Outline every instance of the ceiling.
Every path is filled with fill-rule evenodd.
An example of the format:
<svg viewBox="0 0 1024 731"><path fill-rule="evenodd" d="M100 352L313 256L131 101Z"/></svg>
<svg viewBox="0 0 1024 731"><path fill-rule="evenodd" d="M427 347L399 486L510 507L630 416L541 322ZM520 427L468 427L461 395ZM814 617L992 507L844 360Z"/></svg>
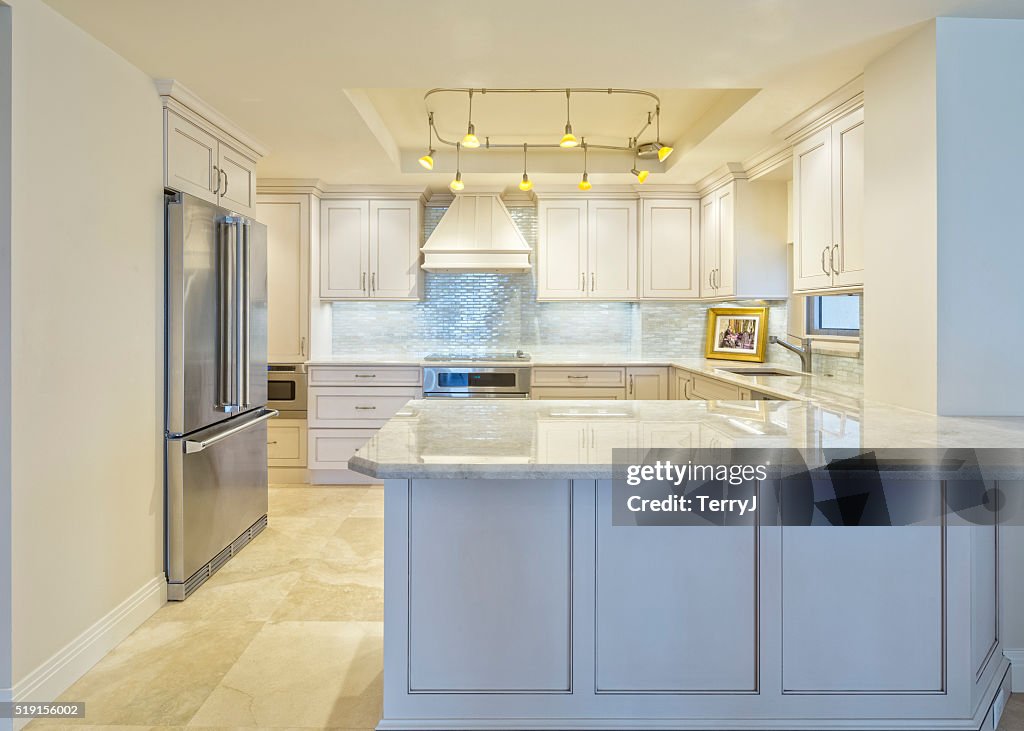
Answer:
<svg viewBox="0 0 1024 731"><path fill-rule="evenodd" d="M662 100L662 140L677 147L665 166L651 163L651 182L692 183L723 164L745 160L775 142L772 131L853 78L874 58L931 18L944 15L1024 18L1022 0L675 0L562 2L521 0L517 3L383 0L46 0L50 5L150 75L180 81L271 149L257 171L261 177L317 178L335 184L411 184L444 187L454 166L454 154L439 150L435 172L426 173L414 163L427 143L425 91L435 87L625 87L654 91ZM501 95L474 96L474 121L479 135L506 142L556 141L565 122L565 98L560 95ZM573 96L573 127L590 141L621 144L643 124L648 106L641 97ZM522 168L522 152L476 151L462 154L468 182L511 183ZM539 184L575 182L581 168L580 150L530 153L533 179ZM455 138L466 131L466 96L450 94L430 98L441 134ZM594 183L630 183L629 157L602 156L594 150L589 161Z"/></svg>

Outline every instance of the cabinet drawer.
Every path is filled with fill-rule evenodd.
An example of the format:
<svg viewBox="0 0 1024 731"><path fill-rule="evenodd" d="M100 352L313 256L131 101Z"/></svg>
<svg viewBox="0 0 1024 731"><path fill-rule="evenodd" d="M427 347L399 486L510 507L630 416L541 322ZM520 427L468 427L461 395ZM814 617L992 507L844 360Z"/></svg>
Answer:
<svg viewBox="0 0 1024 731"><path fill-rule="evenodd" d="M328 366L309 368L309 382L311 386L318 385L386 386L418 386L422 384L422 369L418 366L382 367L373 366L363 367L353 367L349 366L341 367Z"/></svg>
<svg viewBox="0 0 1024 731"><path fill-rule="evenodd" d="M625 368L618 367L602 368L590 368L562 367L554 368L544 367L540 368L534 367L532 373L532 385L543 387L547 386L576 387L625 387Z"/></svg>
<svg viewBox="0 0 1024 731"><path fill-rule="evenodd" d="M419 398L420 392L418 388L383 387L379 388L340 388L311 386L309 390L309 426L314 427L332 427L373 428L381 426L412 399Z"/></svg>
<svg viewBox="0 0 1024 731"><path fill-rule="evenodd" d="M325 469L336 470L347 469L347 463L350 457L372 437L376 434L377 429L309 429L309 444L308 465L310 469Z"/></svg>
<svg viewBox="0 0 1024 731"><path fill-rule="evenodd" d="M267 443L268 465L274 467L303 467L306 463L306 430L307 424L306 420L274 419L268 425Z"/></svg>
<svg viewBox="0 0 1024 731"><path fill-rule="evenodd" d="M694 374L691 389L692 394L698 399L713 400L740 400L740 387L700 375Z"/></svg>
<svg viewBox="0 0 1024 731"><path fill-rule="evenodd" d="M616 388L605 387L601 388L549 387L536 387L531 390L531 398L535 400L625 400L626 394L624 387Z"/></svg>

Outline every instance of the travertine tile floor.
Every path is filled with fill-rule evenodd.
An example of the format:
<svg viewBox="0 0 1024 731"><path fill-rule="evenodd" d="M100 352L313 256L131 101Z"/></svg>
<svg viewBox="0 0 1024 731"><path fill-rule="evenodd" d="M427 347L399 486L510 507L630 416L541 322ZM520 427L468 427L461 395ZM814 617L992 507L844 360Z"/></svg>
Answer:
<svg viewBox="0 0 1024 731"><path fill-rule="evenodd" d="M166 605L108 655L62 696L62 700L81 700L87 703L87 717L71 725L66 721L35 721L31 727L120 730L186 728L303 728L372 729L380 718L382 697L383 500L380 486L280 487L270 490L270 524L266 531L185 602ZM1003 717L1000 731L1024 731L1024 695L1014 695Z"/></svg>

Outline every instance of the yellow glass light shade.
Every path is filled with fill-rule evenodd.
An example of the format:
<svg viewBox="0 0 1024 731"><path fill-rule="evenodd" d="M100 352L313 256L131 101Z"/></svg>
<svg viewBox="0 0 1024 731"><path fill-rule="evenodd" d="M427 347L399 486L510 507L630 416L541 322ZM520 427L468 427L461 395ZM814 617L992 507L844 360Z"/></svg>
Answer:
<svg viewBox="0 0 1024 731"><path fill-rule="evenodd" d="M434 166L434 161L432 155L428 153L418 159L420 165L427 170L433 170Z"/></svg>
<svg viewBox="0 0 1024 731"><path fill-rule="evenodd" d="M640 170L633 168L630 172L637 177L638 182L642 184L646 181L649 175L649 170Z"/></svg>
<svg viewBox="0 0 1024 731"><path fill-rule="evenodd" d="M560 147L566 148L570 148L578 146L578 141L574 134L567 132L561 139L559 143Z"/></svg>
<svg viewBox="0 0 1024 731"><path fill-rule="evenodd" d="M480 145L479 139L477 137L473 132L468 132L462 140L462 146L466 148L478 148Z"/></svg>
<svg viewBox="0 0 1024 731"><path fill-rule="evenodd" d="M666 145L659 148L657 155L660 162L662 162L669 157L673 153L674 148Z"/></svg>
<svg viewBox="0 0 1024 731"><path fill-rule="evenodd" d="M458 172L455 179L452 180L449 186L452 191L460 191L464 189L464 184L461 177L461 172Z"/></svg>
<svg viewBox="0 0 1024 731"><path fill-rule="evenodd" d="M588 174L584 173L582 178L578 185L578 189L582 191L586 191L591 189L592 185L588 178Z"/></svg>
<svg viewBox="0 0 1024 731"><path fill-rule="evenodd" d="M533 183L525 172L521 181L518 186L520 190L524 191L528 191L532 189Z"/></svg>

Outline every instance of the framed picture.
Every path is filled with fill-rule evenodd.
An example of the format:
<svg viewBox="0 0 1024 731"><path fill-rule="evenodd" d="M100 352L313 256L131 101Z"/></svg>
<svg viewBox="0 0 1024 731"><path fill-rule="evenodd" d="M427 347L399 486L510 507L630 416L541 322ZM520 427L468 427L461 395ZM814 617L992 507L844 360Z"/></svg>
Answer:
<svg viewBox="0 0 1024 731"><path fill-rule="evenodd" d="M706 341L706 358L759 362L764 362L766 352L768 307L753 307L751 308L709 308Z"/></svg>

